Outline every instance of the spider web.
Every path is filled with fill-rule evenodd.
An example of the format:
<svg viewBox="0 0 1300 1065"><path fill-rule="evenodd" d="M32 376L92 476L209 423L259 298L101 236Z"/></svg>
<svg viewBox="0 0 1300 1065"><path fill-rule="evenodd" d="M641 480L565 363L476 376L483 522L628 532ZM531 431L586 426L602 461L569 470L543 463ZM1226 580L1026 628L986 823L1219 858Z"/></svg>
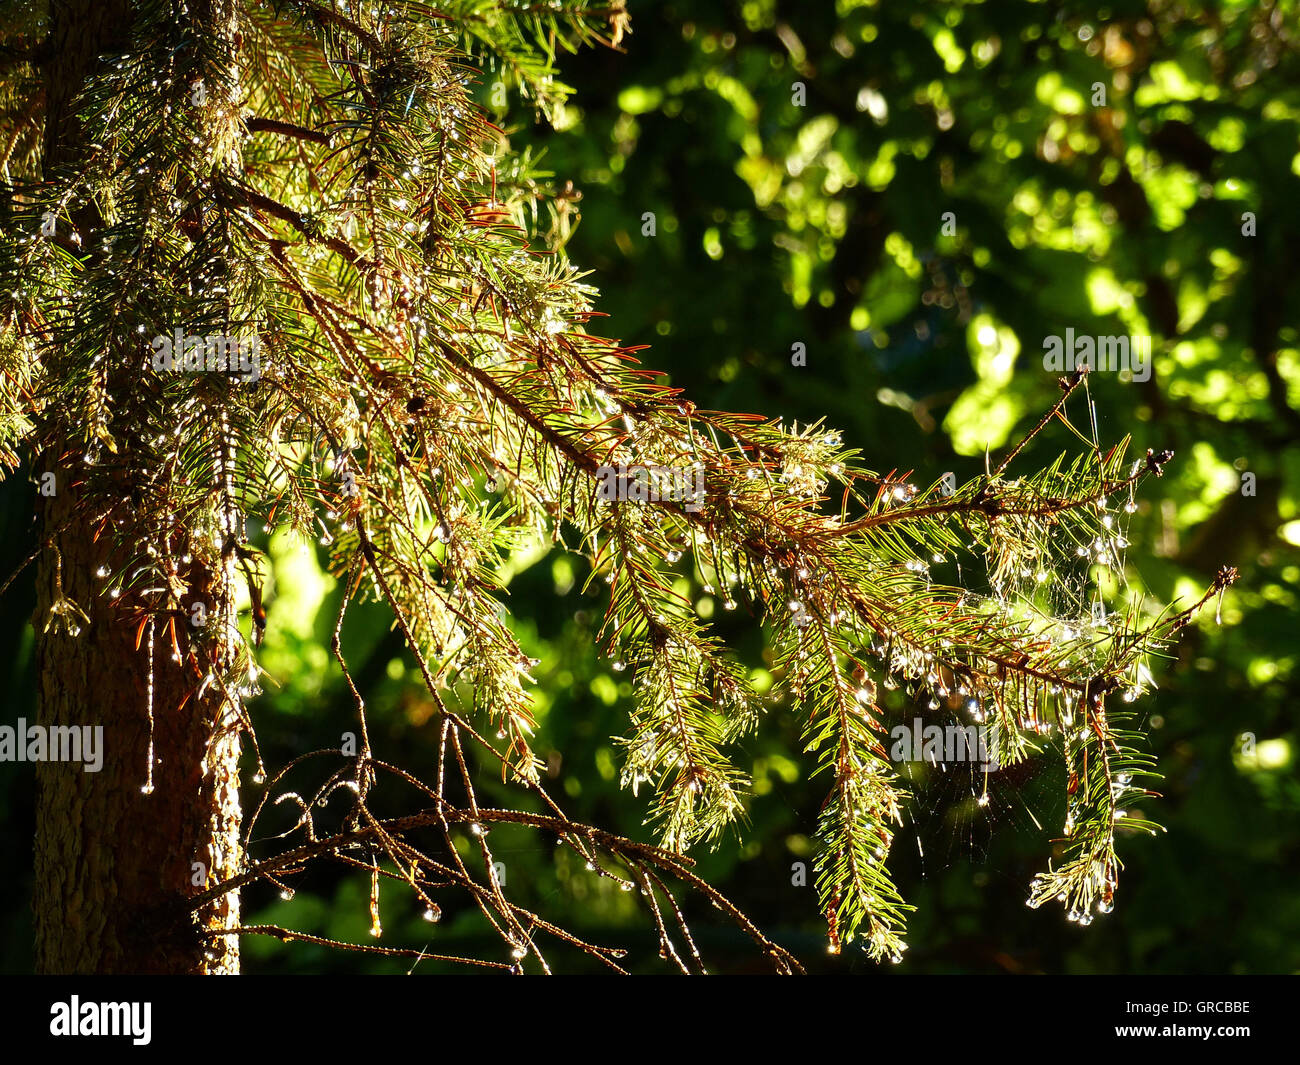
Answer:
<svg viewBox="0 0 1300 1065"><path fill-rule="evenodd" d="M1059 741L1044 736L1041 749L1019 764L986 772L977 763L933 761L898 763L898 772L908 795L903 807L904 824L894 847L914 849L922 878L959 865L989 865L994 840L1011 833L1042 841L1059 834L1064 802L1054 798L1062 783L1062 753ZM945 724L931 717L927 724Z"/></svg>
<svg viewBox="0 0 1300 1065"><path fill-rule="evenodd" d="M1065 803L1062 793L1064 745L1060 729L1055 727L1035 737L1036 751L1019 762L986 772L977 762L902 761L895 764L908 796L903 806L904 826L895 847L914 846L922 878L958 864L988 865L994 838L1003 833L1023 834L1045 842L1061 835ZM1114 622L1100 585L1106 582L1110 600L1130 599L1128 610L1135 610L1124 565L1129 518L1137 510L1132 486L1118 499L1098 500L1097 536L1089 545L1078 544L1064 536L1049 538L1012 573L1003 588L991 586L992 559L966 559L966 574L960 561L954 565L958 585L971 581L971 570L983 570L984 594L1008 603L1025 602L1041 623L1067 637L1102 636ZM888 713L886 728L920 718L926 726L970 725L950 709L947 713L924 709L922 699L905 700L902 713ZM1062 416L1063 423L1101 460L1096 408L1085 377L1084 388L1089 431L1085 434Z"/></svg>

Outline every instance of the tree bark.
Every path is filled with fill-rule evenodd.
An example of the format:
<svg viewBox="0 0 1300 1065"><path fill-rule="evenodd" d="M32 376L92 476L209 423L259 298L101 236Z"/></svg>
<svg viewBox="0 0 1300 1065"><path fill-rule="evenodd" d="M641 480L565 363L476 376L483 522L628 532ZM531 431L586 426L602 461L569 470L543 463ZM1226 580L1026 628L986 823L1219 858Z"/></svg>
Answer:
<svg viewBox="0 0 1300 1065"><path fill-rule="evenodd" d="M130 603L106 597L95 571L114 566L107 534L96 542L82 509L97 502L76 498L75 487L61 487L42 514L46 530L72 517L71 526L52 537L37 574L37 660L41 725L103 726L103 768L89 773L79 763L38 763L35 908L38 969L44 972L154 973L238 972L237 937L204 939L201 932L239 924L239 894L225 896L190 920L183 918L187 898L241 871L237 711L218 695L193 696L201 680L187 662L175 663L167 624L146 623L138 650ZM42 628L62 595L81 606L89 617L76 635ZM187 651L183 617L174 619L181 652Z"/></svg>
<svg viewBox="0 0 1300 1065"><path fill-rule="evenodd" d="M196 562L180 575L186 590L170 615L131 591L113 598L98 572L118 573L136 550L114 534L131 526L133 485L124 482L112 498L88 486L86 459L55 444L39 459L39 468L55 472L55 495L37 501L44 548L38 563L35 623L40 725L103 726L103 767L87 773L81 763L39 763L34 896L37 968L46 973L236 973L239 965L238 937L204 934L239 925L239 897L234 892L190 915L188 899L242 871L238 777L240 709L218 683L198 694L211 662L230 662L234 565L228 554L206 568ZM134 14L130 0L55 0L50 6L50 60L46 66L45 173L55 164L75 166L85 155L86 135L74 119L74 98L99 57L125 47ZM204 601L213 621L202 633L189 625L188 607ZM228 4L190 4L194 18L211 17L215 7L233 28ZM51 410L47 442L76 438ZM85 207L76 224L90 238L98 222ZM59 612L70 601L86 615ZM195 560L213 553L194 551Z"/></svg>

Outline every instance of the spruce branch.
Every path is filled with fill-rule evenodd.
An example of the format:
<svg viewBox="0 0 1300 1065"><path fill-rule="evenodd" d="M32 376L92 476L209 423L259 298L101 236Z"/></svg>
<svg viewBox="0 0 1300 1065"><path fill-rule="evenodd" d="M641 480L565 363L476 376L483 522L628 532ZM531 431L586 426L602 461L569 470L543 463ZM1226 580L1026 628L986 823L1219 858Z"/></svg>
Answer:
<svg viewBox="0 0 1300 1065"><path fill-rule="evenodd" d="M1024 760L1050 730L1063 736L1069 817L1063 862L1036 881L1030 904L1058 897L1079 917L1111 902L1120 863L1113 844L1121 800L1144 795L1155 770L1121 698L1141 691L1147 663L1231 578L1227 569L1193 608L1151 617L1139 597L1103 602L1100 574L1123 578L1124 522L1140 485L1173 458L1153 451L1133 462L1072 423L1083 373L1063 381L1062 396L996 466L956 487L873 469L828 428L701 408L637 359L641 349L592 333L596 294L557 245L534 247L527 224L545 180L473 103L468 76L493 64L550 114L569 94L553 73L560 52L628 32L623 4L404 3L342 11L311 0L241 4L245 47L236 50L151 3L122 55L100 65L79 102L95 148L73 166L24 173L0 229L0 456L10 466L22 446L75 465L78 491L126 503L84 516L119 547L121 616L182 660L200 694L214 685L240 707L239 724L252 735L262 583L243 530L252 516L320 543L345 590L329 648L358 719L361 741L312 789L286 790L289 776L321 764L304 755L273 776L248 825L273 806L298 817L280 837L304 837L188 901L192 910L259 880L282 888L306 862L329 859L369 876L376 935L381 887L409 891L435 917L441 892L460 891L500 939L514 969L529 960L549 972L541 939L558 940L621 972L615 949L587 942L512 901L497 879L488 830L502 823L550 833L592 872L638 894L667 961L684 972L705 969L674 891L701 894L747 934L778 971L799 966L691 868L688 848L744 829L749 777L735 750L760 724L760 701L739 658L676 583L702 588L761 623L781 694L801 719L808 770L827 784L818 819L817 895L834 949L859 938L874 958L899 957L907 911L886 866L908 796L883 744L886 690L993 723L1008 761ZM647 809L661 847L571 821L542 787L528 660L507 619L504 570L511 554L548 541L581 556L606 605L599 639L635 688L621 747L623 785L654 790ZM387 609L435 709L439 761L433 783L378 759L341 637L346 612L366 598ZM219 645L180 626L187 573L200 564L243 572L254 616L251 640L226 625ZM195 358L247 332L259 341L256 381L217 367L175 373L154 359L168 342ZM379 787L411 789L422 809L406 817L377 817L370 804ZM1052 463L1011 476L1054 427L1080 442ZM475 784L484 765L520 796L519 809L481 806ZM669 471L695 485L689 497L643 491L647 471ZM339 825L316 811L338 794L348 801ZM306 936L263 925L222 933ZM445 695L460 684L474 693L466 706ZM65 604L61 622L76 625L80 605Z"/></svg>

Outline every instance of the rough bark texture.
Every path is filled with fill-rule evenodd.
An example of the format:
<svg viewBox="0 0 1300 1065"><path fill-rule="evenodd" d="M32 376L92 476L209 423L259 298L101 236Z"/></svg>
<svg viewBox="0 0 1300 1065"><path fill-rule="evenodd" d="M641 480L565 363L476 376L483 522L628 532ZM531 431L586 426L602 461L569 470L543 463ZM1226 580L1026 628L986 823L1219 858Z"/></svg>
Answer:
<svg viewBox="0 0 1300 1065"><path fill-rule="evenodd" d="M85 772L80 764L46 762L37 766L38 789L35 905L38 967L45 972L117 972L170 973L238 971L237 937L204 941L198 931L238 924L238 895L230 894L190 922L175 920L187 897L239 873L238 735L221 698L193 699L198 679L191 667L174 663L169 630L154 626L152 700L149 692L150 656L147 634L136 649L136 624L128 615L131 604L106 598L93 573L112 561L82 523L75 522L43 556L37 580L37 658L41 725L103 725L104 763L100 773ZM78 635L41 631L62 582L62 592L90 615ZM45 527L54 529L76 503L75 488L62 486L43 514ZM153 718L152 792L146 793L150 738L149 701Z"/></svg>
<svg viewBox="0 0 1300 1065"><path fill-rule="evenodd" d="M202 699L194 697L203 674L189 654L187 616L173 615L182 662L175 661L167 618L154 619L152 654L141 603L128 594L113 600L95 574L101 566L116 573L113 526L91 522L114 501L90 496L81 482L82 455L47 451L41 466L56 473L57 494L40 500L40 520L47 547L39 561L35 623L41 725L103 725L104 757L102 772L85 772L81 764L38 764L35 913L37 966L44 973L234 973L239 965L237 936L206 938L201 932L238 925L239 895L231 894L189 918L185 900L240 871L237 710L213 685ZM44 166L77 162L86 138L71 115L72 100L98 56L121 46L133 20L130 0L55 0L51 8ZM207 573L195 566L184 577L189 602L204 600L212 611L215 639L229 641L232 565L224 564ZM48 626L52 608L66 596L89 616L75 636L61 625ZM131 485L123 484L115 518L129 518ZM211 16L213 5L189 5L196 17ZM59 438L58 411L50 411L53 431L46 439ZM82 232L94 231L97 219L80 217ZM154 756L150 781L150 738Z"/></svg>

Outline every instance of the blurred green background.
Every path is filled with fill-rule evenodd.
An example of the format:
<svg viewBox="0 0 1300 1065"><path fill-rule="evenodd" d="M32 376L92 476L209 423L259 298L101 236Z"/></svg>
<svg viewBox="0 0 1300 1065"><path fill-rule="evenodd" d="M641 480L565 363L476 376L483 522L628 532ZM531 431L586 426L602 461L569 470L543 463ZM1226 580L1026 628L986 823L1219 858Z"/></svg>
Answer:
<svg viewBox="0 0 1300 1065"><path fill-rule="evenodd" d="M1152 335L1155 355L1150 381L1097 372L1090 379L1101 439L1177 452L1163 479L1146 483L1130 531L1129 577L1165 603L1201 591L1225 562L1241 569L1216 625L1212 610L1185 634L1141 705L1166 780L1146 813L1169 831L1124 839L1116 910L1086 929L1024 905L1031 875L1046 865L1063 812L1061 764L1046 756L998 775L990 806L976 807L969 776L923 771L891 859L902 894L917 907L901 972L1054 973L1292 972L1300 968L1300 785L1296 778L1300 557L1300 20L1295 3L1083 3L635 2L624 54L592 50L560 60L574 98L552 127L535 123L527 102L483 76L482 103L566 193L558 214L538 213L603 293L594 331L653 346L643 357L704 407L827 421L879 471L916 469L919 484L952 470L961 478L1034 423L1060 393L1041 356L1048 334ZM616 737L626 732L630 686L592 646L604 606L578 558L557 554L516 559L507 599L537 670L538 749L549 758L550 787L573 817L644 839L647 799L619 789ZM800 756L798 708L777 704L739 756L755 775L748 829L697 855L701 872L816 971L881 971L856 950L829 958L812 887L792 884L792 866L812 862L811 826L825 789ZM313 548L278 539L264 664L275 679L253 710L268 767L339 740L352 712L326 646L340 593ZM631 898L534 834L498 828L491 837L511 894L554 921L654 960L655 940ZM352 611L344 646L368 705L376 752L422 776L434 772L432 708L380 607ZM0 765L0 914L4 970L30 969L31 767ZM367 879L321 867L296 880L292 902L258 888L245 893L247 919L368 942ZM425 924L409 896L384 896L385 943L500 957L501 949L463 899L448 899L441 924ZM408 964L249 939L244 964L249 972L404 972ZM4 720L33 715L29 584L17 584L0 616L11 681ZM698 940L714 971L756 969L754 952L710 907L684 902ZM30 551L28 484L1 488L5 573ZM717 610L719 632L761 670L762 650L750 619ZM1072 446L1061 430L1047 432L1023 461L1026 469ZM485 770L480 801L508 804L513 797ZM391 813L412 809L412 796L392 793L372 804ZM589 960L556 952L557 969L589 969ZM792 345L806 345L807 366L791 366Z"/></svg>

